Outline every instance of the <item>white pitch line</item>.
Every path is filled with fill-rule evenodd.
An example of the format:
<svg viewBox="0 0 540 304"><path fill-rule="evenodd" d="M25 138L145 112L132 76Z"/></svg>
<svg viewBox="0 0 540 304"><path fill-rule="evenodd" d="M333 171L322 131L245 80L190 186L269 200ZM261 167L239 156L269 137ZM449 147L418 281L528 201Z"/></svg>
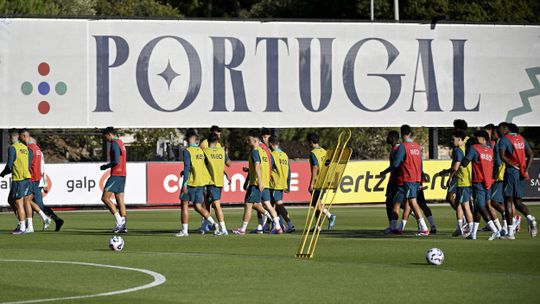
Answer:
<svg viewBox="0 0 540 304"><path fill-rule="evenodd" d="M75 296L41 299L28 300L8 302L0 302L0 304L13 304L36 303L65 300L72 300L99 297L110 296L134 292L158 286L166 282L166 277L159 273L144 269L110 265L102 264L81 262L65 261L28 260L8 259L0 259L0 262L15 262L38 263L68 264L75 265L91 266L96 267L109 268L140 272L152 276L154 280L151 283L136 287L115 291L101 293L89 295Z"/></svg>

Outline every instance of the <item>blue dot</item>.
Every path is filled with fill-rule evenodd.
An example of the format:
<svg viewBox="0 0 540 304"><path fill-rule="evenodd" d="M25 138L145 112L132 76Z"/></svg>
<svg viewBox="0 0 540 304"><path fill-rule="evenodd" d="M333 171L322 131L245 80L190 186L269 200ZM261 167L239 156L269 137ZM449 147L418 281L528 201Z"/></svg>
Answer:
<svg viewBox="0 0 540 304"><path fill-rule="evenodd" d="M47 95L50 91L50 87L48 83L46 82L40 82L38 86L38 90L41 95Z"/></svg>

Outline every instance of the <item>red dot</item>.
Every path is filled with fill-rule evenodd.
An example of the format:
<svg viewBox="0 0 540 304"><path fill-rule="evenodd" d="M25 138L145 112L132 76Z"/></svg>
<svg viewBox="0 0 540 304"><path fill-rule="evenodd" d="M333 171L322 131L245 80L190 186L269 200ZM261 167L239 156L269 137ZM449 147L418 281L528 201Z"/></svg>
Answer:
<svg viewBox="0 0 540 304"><path fill-rule="evenodd" d="M49 66L46 62L41 62L38 67L38 71L40 75L44 76L48 75L50 71L50 67Z"/></svg>
<svg viewBox="0 0 540 304"><path fill-rule="evenodd" d="M38 106L38 110L40 113L45 115L46 114L50 111L50 104L46 101L41 101Z"/></svg>

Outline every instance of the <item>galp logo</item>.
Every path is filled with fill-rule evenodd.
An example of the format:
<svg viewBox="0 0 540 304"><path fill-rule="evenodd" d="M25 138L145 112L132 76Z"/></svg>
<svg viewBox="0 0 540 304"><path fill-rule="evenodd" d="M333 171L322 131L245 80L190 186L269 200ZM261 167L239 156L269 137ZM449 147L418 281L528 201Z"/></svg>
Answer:
<svg viewBox="0 0 540 304"><path fill-rule="evenodd" d="M53 97L48 93L51 93L51 85L45 77L49 76L51 72L51 68L47 62L43 62L38 65L37 69L39 76L38 80L34 84L30 81L26 81L21 84L21 91L23 94L28 96L35 92L34 87L35 85L37 88L37 98L39 101L37 108L39 112L44 115L49 113L51 108L49 100ZM54 90L59 97L67 93L67 86L65 82L60 81L54 84Z"/></svg>

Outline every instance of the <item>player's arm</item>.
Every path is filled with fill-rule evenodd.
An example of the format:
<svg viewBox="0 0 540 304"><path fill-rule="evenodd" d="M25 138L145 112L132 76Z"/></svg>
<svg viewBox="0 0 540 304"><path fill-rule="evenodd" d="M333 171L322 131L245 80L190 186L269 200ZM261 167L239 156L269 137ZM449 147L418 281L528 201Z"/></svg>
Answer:
<svg viewBox="0 0 540 304"><path fill-rule="evenodd" d="M3 171L0 173L0 177L4 177L6 175L11 173L13 168L13 165L16 159L16 152L14 147L12 146L11 145L8 149L8 159L5 167Z"/></svg>
<svg viewBox="0 0 540 304"><path fill-rule="evenodd" d="M30 173L31 169L31 165L33 160L34 154L33 156L33 152L32 150L28 148L28 169Z"/></svg>
<svg viewBox="0 0 540 304"><path fill-rule="evenodd" d="M286 192L289 192L291 188L290 186L291 184L291 169L290 164L289 164L287 180L287 187Z"/></svg>
<svg viewBox="0 0 540 304"><path fill-rule="evenodd" d="M103 165L99 168L102 170L105 170L109 168L111 168L115 166L119 163L121 152L118 143L113 141L111 144L111 150L113 154L113 156L111 160L108 164Z"/></svg>
<svg viewBox="0 0 540 304"><path fill-rule="evenodd" d="M188 192L188 187L187 189L189 174L190 174L191 164L190 153L186 150L184 150L183 153L183 161L184 165L183 176L183 192L186 193Z"/></svg>
<svg viewBox="0 0 540 304"><path fill-rule="evenodd" d="M453 157L451 167L447 170L450 174L448 178L447 185L447 187L450 187L451 182L456 173L459 169L462 161L463 161L465 155L461 149L457 148L458 149L455 149L453 153Z"/></svg>
<svg viewBox="0 0 540 304"><path fill-rule="evenodd" d="M463 167L467 167L470 163L472 161L476 160L478 156L478 155L475 149L471 148L469 149L468 149L467 153L463 160L461 161L460 166Z"/></svg>
<svg viewBox="0 0 540 304"><path fill-rule="evenodd" d="M519 166L510 160L506 155L506 153L505 153L508 147L507 145L510 144L507 138L503 137L500 141L501 144L499 148L499 152L501 160L509 167L512 167L518 170L519 170Z"/></svg>
<svg viewBox="0 0 540 304"><path fill-rule="evenodd" d="M526 173L531 166L534 158L533 152L528 143L529 142L525 142L525 151L526 157L527 159L525 169Z"/></svg>
<svg viewBox="0 0 540 304"><path fill-rule="evenodd" d="M387 168L380 173L380 175L384 175L390 172L392 172L398 169L401 163L405 158L406 153L404 145L400 145L397 150L393 151L391 154L391 163L388 168Z"/></svg>
<svg viewBox="0 0 540 304"><path fill-rule="evenodd" d="M318 174L319 168L319 164L317 159L314 153L310 153L311 176L310 183L308 189L309 193L313 192L315 184L315 181Z"/></svg>
<svg viewBox="0 0 540 304"><path fill-rule="evenodd" d="M208 142L207 140L204 140L200 142L199 147L202 149L207 148Z"/></svg>
<svg viewBox="0 0 540 304"><path fill-rule="evenodd" d="M225 153L225 165L228 167L230 167L231 163L232 163L228 155L228 153Z"/></svg>

